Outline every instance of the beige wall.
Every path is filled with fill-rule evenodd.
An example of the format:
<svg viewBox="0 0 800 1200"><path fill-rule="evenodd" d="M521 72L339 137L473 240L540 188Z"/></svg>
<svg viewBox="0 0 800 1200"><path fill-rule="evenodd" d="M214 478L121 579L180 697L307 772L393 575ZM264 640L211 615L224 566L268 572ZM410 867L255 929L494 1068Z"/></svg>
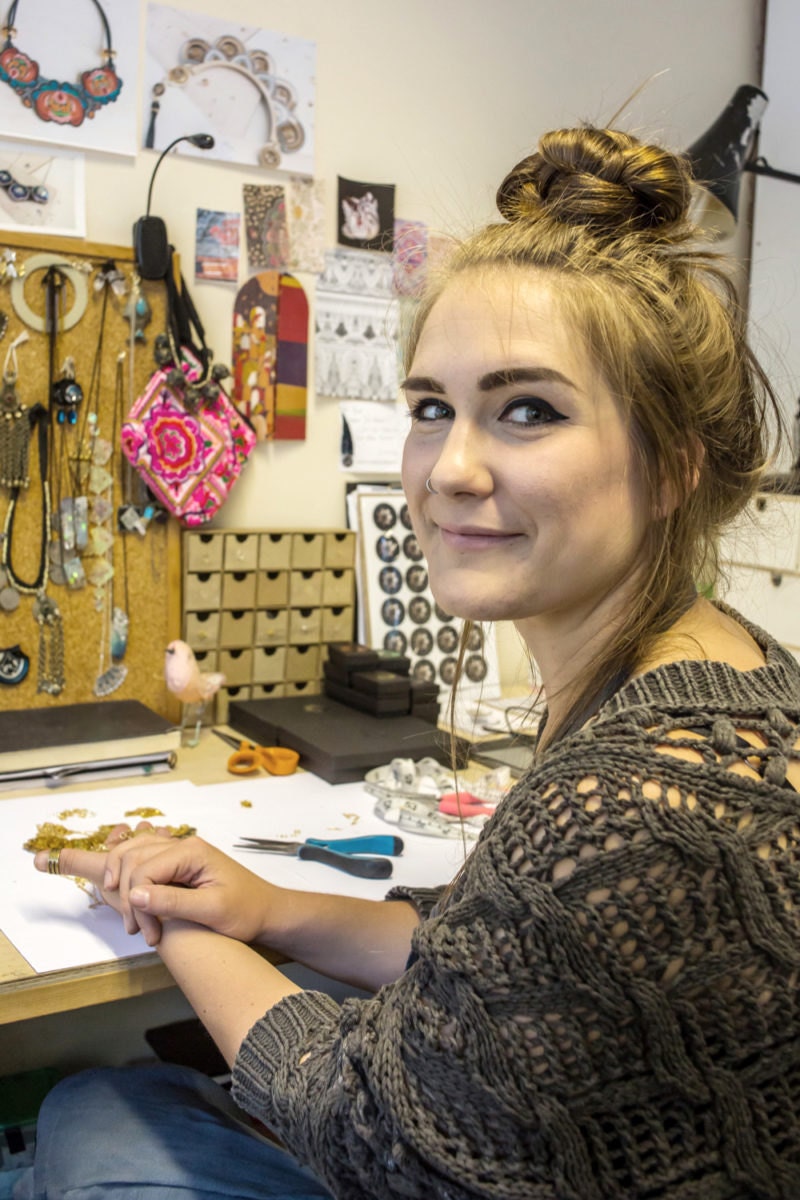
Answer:
<svg viewBox="0 0 800 1200"><path fill-rule="evenodd" d="M396 209L399 216L424 220L435 228L463 232L493 215L493 192L508 167L531 148L539 131L584 119L605 122L644 81L660 72L625 111L625 126L678 147L687 145L713 121L740 82L758 82L761 0L491 0L245 0L232 0L223 7L235 20L314 40L317 45L316 174L328 188L328 237L334 243L336 174L397 184ZM339 420L336 400L313 398L313 369L307 441L260 446L216 524L224 527L344 524L344 475L338 467ZM177 158L161 165L152 208L166 219L172 240L191 265L196 206L240 211L243 182L263 182L271 177L223 164ZM154 153L144 151L132 163L90 159L87 169L88 231L92 239L127 244L134 219L143 212ZM196 284L192 291L218 358L229 361L232 285ZM517 671L516 644L503 633L501 640L506 677ZM171 0L173 6L218 15L223 11L209 0ZM313 297L313 277L302 280Z"/></svg>

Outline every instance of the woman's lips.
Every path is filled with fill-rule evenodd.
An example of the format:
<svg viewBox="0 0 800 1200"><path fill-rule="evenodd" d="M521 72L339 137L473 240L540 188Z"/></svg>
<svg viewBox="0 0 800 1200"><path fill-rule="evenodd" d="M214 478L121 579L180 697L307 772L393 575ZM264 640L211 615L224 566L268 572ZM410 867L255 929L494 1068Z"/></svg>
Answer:
<svg viewBox="0 0 800 1200"><path fill-rule="evenodd" d="M457 526L451 527L440 524L438 528L443 542L447 546L455 549L470 550L495 549L506 546L522 537L520 533L510 533L502 531L472 526Z"/></svg>

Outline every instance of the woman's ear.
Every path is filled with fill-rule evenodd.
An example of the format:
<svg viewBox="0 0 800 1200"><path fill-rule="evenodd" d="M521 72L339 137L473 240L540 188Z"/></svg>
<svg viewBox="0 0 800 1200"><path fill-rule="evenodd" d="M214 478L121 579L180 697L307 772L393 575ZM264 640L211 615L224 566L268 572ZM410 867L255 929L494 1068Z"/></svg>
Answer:
<svg viewBox="0 0 800 1200"><path fill-rule="evenodd" d="M662 466L658 500L655 509L655 519L666 519L694 492L698 485L702 468L705 458L705 447L696 435L692 435L687 445L676 451L677 478L673 480L669 479Z"/></svg>

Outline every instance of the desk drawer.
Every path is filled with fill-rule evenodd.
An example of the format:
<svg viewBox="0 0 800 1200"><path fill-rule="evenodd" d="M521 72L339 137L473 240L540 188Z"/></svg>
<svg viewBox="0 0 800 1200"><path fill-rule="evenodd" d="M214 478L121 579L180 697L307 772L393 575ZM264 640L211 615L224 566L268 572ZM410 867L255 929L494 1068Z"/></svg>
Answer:
<svg viewBox="0 0 800 1200"><path fill-rule="evenodd" d="M253 684L250 689L250 698L254 700L277 698L284 696L285 692L285 685L282 683L274 684Z"/></svg>
<svg viewBox="0 0 800 1200"><path fill-rule="evenodd" d="M285 678L287 646L276 646L274 647L256 647L253 652L252 681L258 684L268 684L282 682Z"/></svg>
<svg viewBox="0 0 800 1200"><path fill-rule="evenodd" d="M321 568L323 564L324 542L324 533L293 533L292 538L291 567L295 570L313 570Z"/></svg>
<svg viewBox="0 0 800 1200"><path fill-rule="evenodd" d="M287 609L256 611L255 624L255 636L254 641L256 646L287 644L288 638L289 618Z"/></svg>
<svg viewBox="0 0 800 1200"><path fill-rule="evenodd" d="M219 670L226 676L226 683L228 687L250 684L251 679L253 654L251 649L236 649L226 650L219 651Z"/></svg>
<svg viewBox="0 0 800 1200"><path fill-rule="evenodd" d="M220 620L220 612L187 612L184 621L184 640L196 651L216 647L218 643Z"/></svg>
<svg viewBox="0 0 800 1200"><path fill-rule="evenodd" d="M270 571L287 569L291 566L292 533L261 533L259 547L259 569Z"/></svg>
<svg viewBox="0 0 800 1200"><path fill-rule="evenodd" d="M317 695L321 693L322 687L320 679L288 682L283 685L283 694L287 697L306 696Z"/></svg>
<svg viewBox="0 0 800 1200"><path fill-rule="evenodd" d="M293 607L299 607L308 608L318 606L322 601L322 595L323 575L322 571L300 571L292 570L290 574L289 589L289 604Z"/></svg>
<svg viewBox="0 0 800 1200"><path fill-rule="evenodd" d="M227 609L240 610L253 607L256 602L256 572L227 572L223 575L222 592L222 607Z"/></svg>
<svg viewBox="0 0 800 1200"><path fill-rule="evenodd" d="M325 643L336 642L348 642L353 640L354 627L354 610L352 605L322 609L321 642Z"/></svg>
<svg viewBox="0 0 800 1200"><path fill-rule="evenodd" d="M291 609L289 617L289 643L294 644L307 644L318 643L321 638L321 610L317 608Z"/></svg>
<svg viewBox="0 0 800 1200"><path fill-rule="evenodd" d="M185 533L186 559L186 569L190 572L202 572L219 571L223 563L223 534L203 533Z"/></svg>
<svg viewBox="0 0 800 1200"><path fill-rule="evenodd" d="M225 537L225 543L224 566L226 571L247 571L254 570L258 567L259 553L259 533L227 533Z"/></svg>
<svg viewBox="0 0 800 1200"><path fill-rule="evenodd" d="M253 611L223 611L220 620L220 627L219 646L233 648L244 648L252 646L255 624Z"/></svg>
<svg viewBox="0 0 800 1200"><path fill-rule="evenodd" d="M343 569L339 570L333 569L326 569L323 573L322 596L322 604L327 607L332 607L352 604L354 597L354 571Z"/></svg>
<svg viewBox="0 0 800 1200"><path fill-rule="evenodd" d="M311 681L318 678L320 671L320 654L318 645L310 645L306 646L292 645L287 648L286 669L286 681L291 682Z"/></svg>
<svg viewBox="0 0 800 1200"><path fill-rule="evenodd" d="M287 606L289 602L289 574L288 570L276 571L262 571L258 573L256 596L256 603L259 608L273 609Z"/></svg>
<svg viewBox="0 0 800 1200"><path fill-rule="evenodd" d="M222 576L219 572L204 573L188 574L185 581L184 602L185 609L190 612L219 609L222 591Z"/></svg>
<svg viewBox="0 0 800 1200"><path fill-rule="evenodd" d="M324 546L323 565L328 568L347 568L353 566L355 559L355 532L341 531L343 532L326 532L324 536Z"/></svg>

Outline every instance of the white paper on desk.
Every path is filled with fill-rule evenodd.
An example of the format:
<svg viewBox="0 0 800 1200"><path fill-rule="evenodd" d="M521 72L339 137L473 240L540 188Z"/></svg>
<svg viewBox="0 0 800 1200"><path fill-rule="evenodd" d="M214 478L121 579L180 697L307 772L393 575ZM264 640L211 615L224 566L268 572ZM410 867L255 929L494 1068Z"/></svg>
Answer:
<svg viewBox="0 0 800 1200"><path fill-rule="evenodd" d="M0 802L0 826L5 864L0 889L0 928L37 973L74 968L150 952L141 935L128 936L117 914L104 906L90 908L88 896L73 881L36 872L23 843L34 835L40 822L57 820L62 811L83 807L90 815L63 821L71 829L93 830L99 825L126 819L124 813L141 806L158 807L165 815L157 823L195 825L199 834L257 874L283 887L379 899L394 885L434 886L448 881L463 863L462 843L402 832L405 853L394 860L391 880L364 880L318 863L302 861L295 857L232 849L243 835L303 841L306 837L348 837L367 834L398 834L398 830L373 814L374 800L359 783L333 786L311 774L301 773L288 777L254 777L202 788L183 782L152 783L141 787L98 790L81 797L50 794Z"/></svg>
<svg viewBox="0 0 800 1200"><path fill-rule="evenodd" d="M33 866L33 855L22 848L43 822L56 822L75 832L92 832L103 824L127 821L134 824L141 818L125 816L137 808L158 808L166 815L153 821L178 825L184 818L175 815L181 796L191 797L196 790L190 782L152 782L145 785L99 789L84 793L48 792L16 799L0 800L0 843L3 848L3 867L0 877L0 928L35 970L41 972L81 966L149 952L142 936L127 936L117 914L105 906L90 907L90 898L73 880L39 873ZM86 816L67 815L75 810L86 811Z"/></svg>

